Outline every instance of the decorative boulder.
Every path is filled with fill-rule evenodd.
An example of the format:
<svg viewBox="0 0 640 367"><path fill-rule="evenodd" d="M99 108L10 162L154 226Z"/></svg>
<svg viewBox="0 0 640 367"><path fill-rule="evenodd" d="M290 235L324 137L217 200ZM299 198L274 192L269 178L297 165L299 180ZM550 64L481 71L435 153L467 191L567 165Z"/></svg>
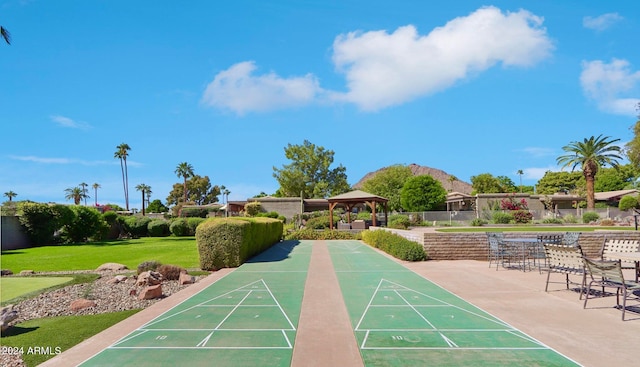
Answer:
<svg viewBox="0 0 640 367"><path fill-rule="evenodd" d="M190 275L185 272L186 273L180 273L179 280L179 284L182 285L186 284L190 284L194 283L194 277Z"/></svg>
<svg viewBox="0 0 640 367"><path fill-rule="evenodd" d="M9 305L7 306L2 308L0 312L0 330L3 332L9 327L9 323L14 320L18 317L18 312L13 309L14 305Z"/></svg>
<svg viewBox="0 0 640 367"><path fill-rule="evenodd" d="M72 301L70 305L70 309L73 311L79 311L79 310L96 306L96 302L91 300L85 299L78 299L73 301Z"/></svg>
<svg viewBox="0 0 640 367"><path fill-rule="evenodd" d="M126 265L121 264L117 263L106 263L101 265L95 270L100 271L117 271L126 270L128 269Z"/></svg>
<svg viewBox="0 0 640 367"><path fill-rule="evenodd" d="M163 293L162 292L162 287L161 283L156 285L148 286L141 291L138 297L139 299L144 300L158 298L162 297Z"/></svg>
<svg viewBox="0 0 640 367"><path fill-rule="evenodd" d="M7 269L4 269L0 270L0 276L6 276L13 275L13 272L11 270Z"/></svg>
<svg viewBox="0 0 640 367"><path fill-rule="evenodd" d="M35 273L35 271L33 270L23 270L18 274L23 276L26 275L34 275Z"/></svg>
<svg viewBox="0 0 640 367"><path fill-rule="evenodd" d="M163 279L162 275L158 272L154 271L146 271L139 274L137 280L137 285L140 286L150 286L154 285L161 284L161 283Z"/></svg>
<svg viewBox="0 0 640 367"><path fill-rule="evenodd" d="M127 276L123 275L118 275L113 278L107 281L108 284L117 284L123 282L125 282L128 278Z"/></svg>

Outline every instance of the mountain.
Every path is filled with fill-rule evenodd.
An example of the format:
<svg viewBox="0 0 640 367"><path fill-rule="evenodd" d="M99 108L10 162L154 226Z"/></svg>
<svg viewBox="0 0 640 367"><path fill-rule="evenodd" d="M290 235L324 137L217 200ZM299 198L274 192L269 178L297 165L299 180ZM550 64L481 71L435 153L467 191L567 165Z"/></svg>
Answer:
<svg viewBox="0 0 640 367"><path fill-rule="evenodd" d="M472 190L472 185L464 181L456 180L452 183L448 180L453 176L441 170L429 167L417 165L418 164L410 164L409 166L414 176L425 175L429 175L441 183L447 192L453 191L466 194L470 194ZM373 177L379 172L384 170L389 167L384 167L373 172L369 172L354 185L354 189L361 189L364 182Z"/></svg>

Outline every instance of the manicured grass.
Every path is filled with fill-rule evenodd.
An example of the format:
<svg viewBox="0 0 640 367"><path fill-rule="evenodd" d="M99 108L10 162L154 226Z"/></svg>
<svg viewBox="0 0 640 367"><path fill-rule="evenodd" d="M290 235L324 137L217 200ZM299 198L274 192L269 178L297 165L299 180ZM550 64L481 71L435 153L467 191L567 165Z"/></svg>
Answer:
<svg viewBox="0 0 640 367"><path fill-rule="evenodd" d="M625 226L588 226L550 226L546 227L542 226L510 226L492 227L488 226L468 227L461 227L439 228L435 230L438 232L581 232L606 231L635 230L635 227Z"/></svg>
<svg viewBox="0 0 640 367"><path fill-rule="evenodd" d="M0 280L0 300L10 300L19 296L68 282L69 281L73 280L73 277L2 277Z"/></svg>
<svg viewBox="0 0 640 367"><path fill-rule="evenodd" d="M76 274L56 275L51 275L44 277L36 276L14 277L4 277L0 278L0 283L2 296L0 298L0 306L11 304L16 304L26 299L32 298L43 292L50 291L72 285L92 282L99 278L99 274L83 273ZM63 282L57 283L49 286L32 290L36 287L30 285L30 281L37 285L40 278L67 279ZM32 288L27 292L21 292L23 286ZM16 296L9 298L11 294L22 293ZM5 299L5 291L8 294ZM16 279L19 281L12 281Z"/></svg>
<svg viewBox="0 0 640 367"><path fill-rule="evenodd" d="M86 339L131 316L141 310L131 310L120 312L81 316L64 316L31 320L16 325L8 329L2 336L0 344L8 351L7 347L14 347L13 351L22 351L22 357L28 367L35 366L76 345Z"/></svg>
<svg viewBox="0 0 640 367"><path fill-rule="evenodd" d="M2 251L2 269L9 269L15 273L25 270L48 271L94 270L103 263L112 262L124 264L130 269L135 270L139 264L145 261L155 260L165 264L177 265L187 269L199 268L199 259L195 237L154 237L126 240L110 241L73 245L63 245L47 246L25 249Z"/></svg>

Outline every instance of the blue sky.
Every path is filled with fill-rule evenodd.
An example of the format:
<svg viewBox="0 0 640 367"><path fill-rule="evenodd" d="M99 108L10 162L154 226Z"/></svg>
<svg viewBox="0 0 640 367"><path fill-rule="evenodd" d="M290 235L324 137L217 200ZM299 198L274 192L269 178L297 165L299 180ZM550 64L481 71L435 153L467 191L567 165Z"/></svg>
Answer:
<svg viewBox="0 0 640 367"><path fill-rule="evenodd" d="M98 202L125 205L119 163L113 156L118 144L130 144L129 169L131 208L141 208L136 184L144 183L152 187L152 199L165 200L173 184L182 181L173 173L180 162L189 162L197 173L231 189L230 200L243 200L261 192L272 193L278 188L272 169L288 163L283 154L287 144L302 144L305 139L335 152L334 165L343 164L352 185L369 172L393 164L417 164L440 169L464 181L482 173L508 176L518 184L517 170L524 170L523 183L531 186L548 170L557 171L556 159L568 143L601 134L627 142L632 136L640 93L640 49L636 48L640 25L640 3L574 0L496 1L275 1L84 1L0 0L0 24L12 33L12 45L0 44L0 118L3 138L0 147L0 192L16 191L16 200L64 202L64 189L99 182Z"/></svg>

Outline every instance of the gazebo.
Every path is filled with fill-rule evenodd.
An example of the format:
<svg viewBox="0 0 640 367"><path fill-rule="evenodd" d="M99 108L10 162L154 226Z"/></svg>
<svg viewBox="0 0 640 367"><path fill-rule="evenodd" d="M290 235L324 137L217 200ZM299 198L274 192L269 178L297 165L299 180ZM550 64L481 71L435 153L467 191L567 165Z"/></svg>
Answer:
<svg viewBox="0 0 640 367"><path fill-rule="evenodd" d="M341 205L345 207L347 211L347 218L348 222L351 222L350 214L353 207L355 205L364 203L370 207L372 211L372 224L376 226L376 204L380 203L384 205L385 222L387 222L388 211L387 207L388 199L359 190L355 190L350 192L349 192L332 197L328 199L329 205L329 213L330 229L333 229L333 210L336 206Z"/></svg>

